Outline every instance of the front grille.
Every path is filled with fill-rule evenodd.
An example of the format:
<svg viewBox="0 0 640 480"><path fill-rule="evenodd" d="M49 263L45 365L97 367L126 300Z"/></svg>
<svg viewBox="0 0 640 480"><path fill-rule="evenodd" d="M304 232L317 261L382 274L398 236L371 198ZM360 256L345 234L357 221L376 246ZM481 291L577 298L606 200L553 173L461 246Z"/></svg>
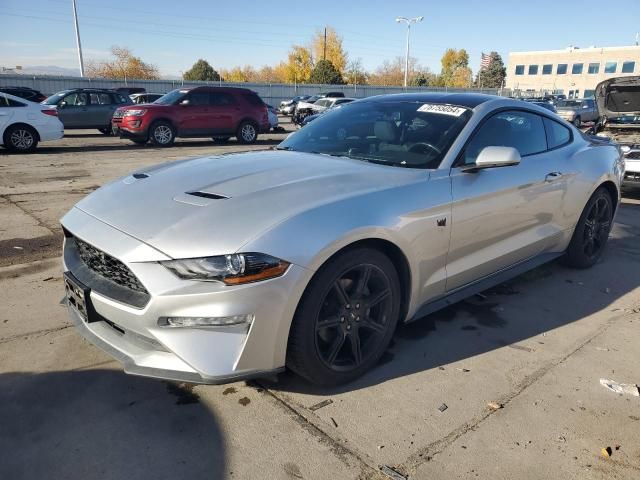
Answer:
<svg viewBox="0 0 640 480"><path fill-rule="evenodd" d="M75 237L75 242L77 246L79 255L84 264L91 270L104 278L113 282L122 287L141 293L148 294L148 292L129 268L120 261L107 254L87 243Z"/></svg>
<svg viewBox="0 0 640 480"><path fill-rule="evenodd" d="M630 159L640 159L640 150L633 150L626 154L625 153L625 158Z"/></svg>
<svg viewBox="0 0 640 480"><path fill-rule="evenodd" d="M116 110L113 114L113 117L111 118L117 118L115 119L122 118L124 116L124 112L120 110Z"/></svg>

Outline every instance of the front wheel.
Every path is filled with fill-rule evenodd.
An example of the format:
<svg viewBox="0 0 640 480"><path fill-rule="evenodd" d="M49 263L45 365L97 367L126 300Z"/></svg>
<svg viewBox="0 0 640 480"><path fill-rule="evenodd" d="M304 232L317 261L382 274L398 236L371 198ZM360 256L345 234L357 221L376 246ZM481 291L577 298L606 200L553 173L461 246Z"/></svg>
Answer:
<svg viewBox="0 0 640 480"><path fill-rule="evenodd" d="M360 376L375 365L388 346L399 318L401 290L397 272L390 259L376 249L358 248L341 254L335 257L318 271L308 286L297 309L290 332L287 356L287 366L314 384L329 386L348 382Z"/></svg>
<svg viewBox="0 0 640 480"><path fill-rule="evenodd" d="M239 143L244 144L252 144L256 142L258 134L256 125L254 123L247 121L243 121L238 128L236 135Z"/></svg>
<svg viewBox="0 0 640 480"><path fill-rule="evenodd" d="M175 139L175 132L172 125L165 121L157 121L150 126L149 133L149 140L155 145L161 147L169 147L174 143Z"/></svg>
<svg viewBox="0 0 640 480"><path fill-rule="evenodd" d="M15 125L8 128L5 132L3 140L5 147L10 151L18 153L30 153L36 150L38 142L38 137L36 131L31 127L27 125Z"/></svg>
<svg viewBox="0 0 640 480"><path fill-rule="evenodd" d="M569 266L582 269L592 267L602 255L608 239L612 224L614 207L612 199L609 193L604 187L599 187L589 200L583 211L577 224L572 238L564 258L565 263Z"/></svg>
<svg viewBox="0 0 640 480"><path fill-rule="evenodd" d="M576 117L572 122L576 128L580 128L581 126L581 119L580 117Z"/></svg>

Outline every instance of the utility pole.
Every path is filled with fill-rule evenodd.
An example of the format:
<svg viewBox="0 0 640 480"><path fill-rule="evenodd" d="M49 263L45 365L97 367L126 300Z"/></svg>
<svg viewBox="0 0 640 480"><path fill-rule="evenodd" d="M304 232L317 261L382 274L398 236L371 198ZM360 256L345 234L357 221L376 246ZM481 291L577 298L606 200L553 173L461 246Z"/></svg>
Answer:
<svg viewBox="0 0 640 480"><path fill-rule="evenodd" d="M327 36L327 29L325 26L324 31L324 39L323 56L323 60L326 60L326 54Z"/></svg>
<svg viewBox="0 0 640 480"><path fill-rule="evenodd" d="M73 14L74 18L76 38L77 44L78 55L80 70L80 76L84 78L84 67L83 60L81 43L78 22L77 13L76 0L72 0Z"/></svg>
<svg viewBox="0 0 640 480"><path fill-rule="evenodd" d="M407 88L408 78L409 63L410 41L410 28L411 24L414 24L422 21L424 19L423 15L418 17L411 18L401 17L397 17L395 22L402 23L406 23L407 27L406 44L405 66L404 79L404 87Z"/></svg>

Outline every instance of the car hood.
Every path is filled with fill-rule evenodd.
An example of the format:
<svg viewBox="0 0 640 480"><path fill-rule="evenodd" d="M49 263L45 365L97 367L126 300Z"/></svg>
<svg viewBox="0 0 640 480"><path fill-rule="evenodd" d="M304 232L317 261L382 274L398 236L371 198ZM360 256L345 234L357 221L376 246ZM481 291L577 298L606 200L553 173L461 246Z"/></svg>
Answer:
<svg viewBox="0 0 640 480"><path fill-rule="evenodd" d="M622 77L612 78L599 83L596 87L595 94L600 115L610 119L622 116L640 116L640 76Z"/></svg>
<svg viewBox="0 0 640 480"><path fill-rule="evenodd" d="M128 234L174 258L189 258L234 253L249 241L289 218L312 208L353 196L417 181L429 174L423 170L407 169L372 164L360 161L315 154L281 151L262 151L208 157L170 163L143 170L102 187L78 203L76 208ZM350 214L343 209L336 209L336 217Z"/></svg>

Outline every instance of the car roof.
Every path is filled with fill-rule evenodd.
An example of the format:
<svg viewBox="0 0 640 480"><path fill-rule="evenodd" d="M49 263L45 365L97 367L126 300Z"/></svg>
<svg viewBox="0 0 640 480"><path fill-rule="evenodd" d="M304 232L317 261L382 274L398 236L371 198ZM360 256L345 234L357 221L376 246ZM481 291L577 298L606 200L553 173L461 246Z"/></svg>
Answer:
<svg viewBox="0 0 640 480"><path fill-rule="evenodd" d="M201 91L220 91L232 93L251 93L258 94L255 92L247 88L238 87L218 86L198 86L194 87L177 88L177 90L185 90L192 91L196 90Z"/></svg>
<svg viewBox="0 0 640 480"><path fill-rule="evenodd" d="M484 103L501 98L495 95L491 95L472 93L427 92L429 93L411 93L389 94L381 95L370 97L360 100L364 102L370 102L381 103L389 101L424 102L440 103L457 105L467 107L472 109Z"/></svg>

